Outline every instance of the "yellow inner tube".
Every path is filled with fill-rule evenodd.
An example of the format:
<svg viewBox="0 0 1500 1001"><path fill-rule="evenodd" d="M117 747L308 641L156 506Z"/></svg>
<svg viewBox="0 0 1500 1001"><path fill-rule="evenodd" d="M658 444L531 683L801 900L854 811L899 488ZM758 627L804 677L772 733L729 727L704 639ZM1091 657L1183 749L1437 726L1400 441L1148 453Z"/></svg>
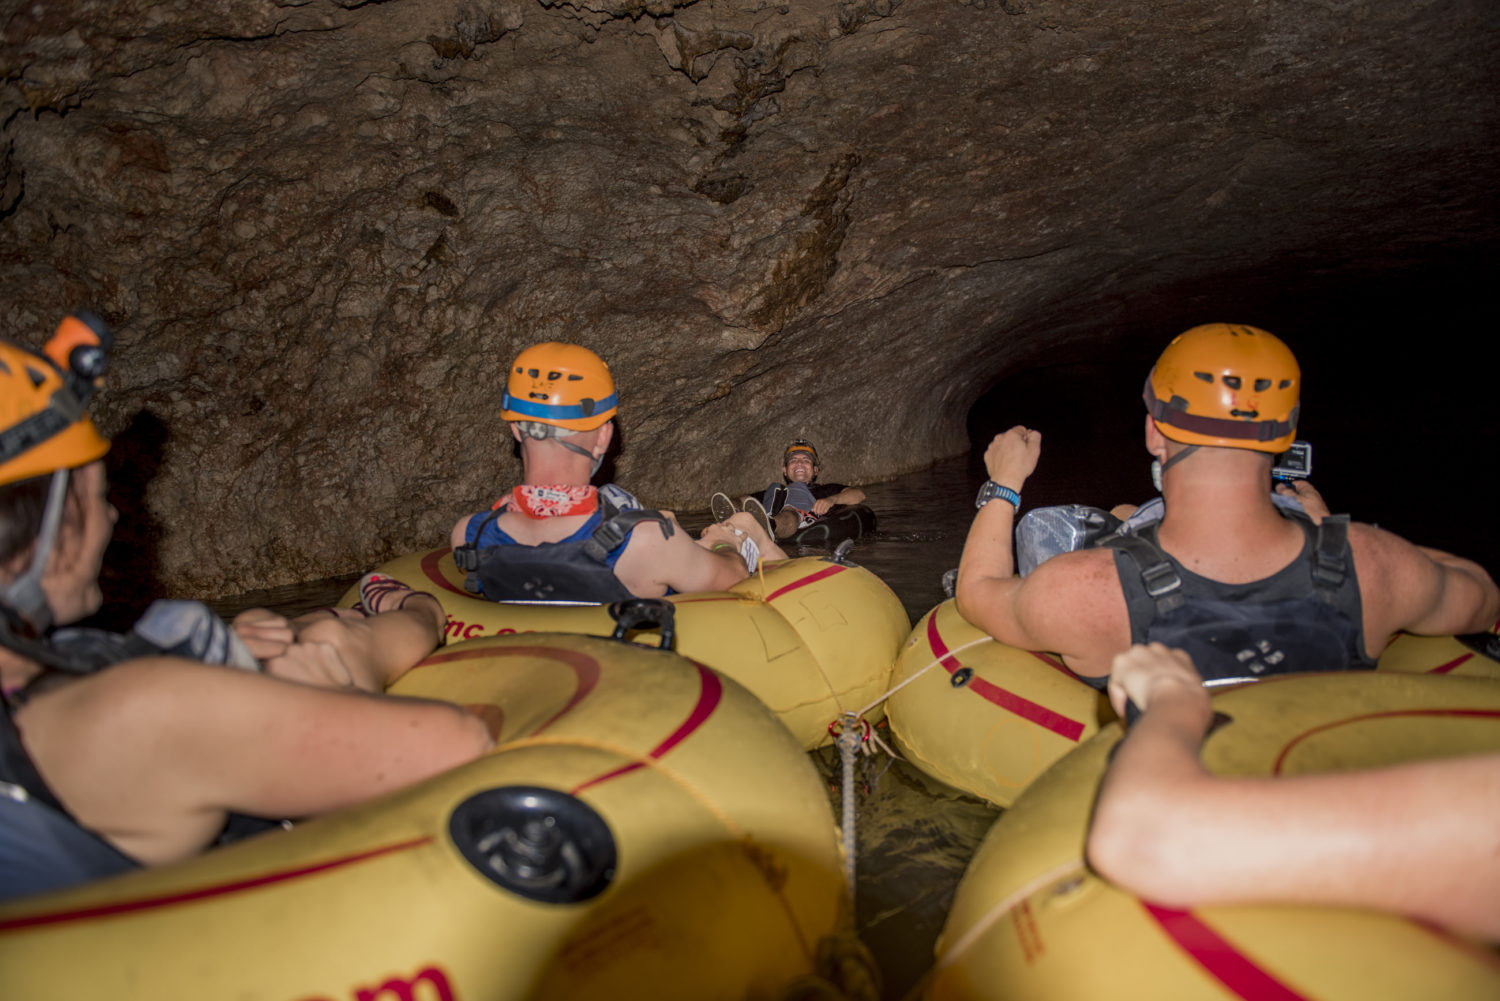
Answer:
<svg viewBox="0 0 1500 1001"><path fill-rule="evenodd" d="M801 747L758 701L731 680L668 652L578 635L532 634L452 644L407 674L392 690L470 705L499 736L492 754L384 799L205 853L192 861L0 905L0 997L237 998L244 1000L479 997L488 1001L545 997L778 998L788 983L813 975L819 942L840 928L845 890L838 840L825 789ZM520 791L512 799L560 800L602 820L615 854L587 895L554 903L528 897L516 887L550 884L552 869L522 865L501 849L516 839L513 824L470 839L466 819L483 833L487 796ZM564 860L593 849L575 837L556 856Z"/></svg>
<svg viewBox="0 0 1500 1001"><path fill-rule="evenodd" d="M729 675L764 701L808 750L830 741L829 726L843 712L861 709L886 691L894 658L910 627L901 601L878 577L864 568L818 556L774 562L727 591L680 594L666 598L674 606L677 653ZM609 636L616 626L605 605L534 605L491 602L468 593L448 548L406 555L379 567L378 572L436 596L449 615L449 640L535 631ZM654 633L630 637L646 645L658 642ZM351 588L341 604L353 605L358 597Z"/></svg>
<svg viewBox="0 0 1500 1001"><path fill-rule="evenodd" d="M1500 997L1500 965L1493 951L1456 936L1392 915L1337 908L1274 906L1216 906L1184 911L1158 907L1106 883L1086 866L1084 848L1094 795L1121 731L1117 723L1062 760L1027 790L985 838L961 884L938 946L938 964L929 999L1113 997L1126 999L1325 998ZM1215 707L1233 720L1208 737L1201 756L1209 770L1220 775L1274 775L1339 770L1500 749L1500 685L1480 679L1361 672L1277 678L1214 696Z"/></svg>

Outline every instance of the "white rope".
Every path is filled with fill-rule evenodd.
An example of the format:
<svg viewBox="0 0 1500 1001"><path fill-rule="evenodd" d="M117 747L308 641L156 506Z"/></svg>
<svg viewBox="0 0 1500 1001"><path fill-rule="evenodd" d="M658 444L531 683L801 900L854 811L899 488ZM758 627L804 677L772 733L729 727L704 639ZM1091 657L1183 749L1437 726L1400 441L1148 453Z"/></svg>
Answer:
<svg viewBox="0 0 1500 1001"><path fill-rule="evenodd" d="M993 637L986 635L955 648L935 659L910 676L899 684L891 688L864 707L857 711L854 715L861 717L900 690L915 681L922 675L933 667L963 651L985 642L996 642Z"/></svg>
<svg viewBox="0 0 1500 1001"><path fill-rule="evenodd" d="M836 741L841 763L841 828L847 899L850 914L854 914L857 846L854 764L857 755L862 748L866 754L874 753L863 744L859 730L865 714L929 670L954 655L993 638L987 635L959 646L931 662L857 712L841 712L838 719L840 731ZM868 728L868 739L893 759L900 756L876 734L872 728Z"/></svg>
<svg viewBox="0 0 1500 1001"><path fill-rule="evenodd" d="M857 716L845 712L840 718L841 730L836 742L840 753L842 768L841 795L841 826L848 909L850 915L854 915L856 863L856 816L854 786L854 762L861 743Z"/></svg>

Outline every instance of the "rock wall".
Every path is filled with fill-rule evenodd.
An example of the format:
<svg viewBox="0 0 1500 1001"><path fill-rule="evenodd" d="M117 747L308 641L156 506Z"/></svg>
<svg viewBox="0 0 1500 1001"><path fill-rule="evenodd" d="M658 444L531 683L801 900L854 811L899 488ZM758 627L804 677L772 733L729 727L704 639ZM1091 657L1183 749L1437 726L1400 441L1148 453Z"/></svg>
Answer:
<svg viewBox="0 0 1500 1001"><path fill-rule="evenodd" d="M124 545L176 593L210 595L352 571L443 537L457 515L485 504L518 470L495 404L511 356L537 339L574 339L611 360L624 401L615 476L660 505L703 507L708 490L763 485L786 438L805 432L831 456L826 476L869 481L963 450L966 410L1000 376L1116 338L1163 337L1214 308L1171 291L1244 280L1315 287L1318 275L1389 272L1440 255L1495 253L1498 9L1486 0L1111 4L1087 0L578 0L172 0L0 1L0 280L0 333L38 344L63 310L90 303L119 327L121 343L99 421L117 440L113 474L134 501L120 527Z"/></svg>

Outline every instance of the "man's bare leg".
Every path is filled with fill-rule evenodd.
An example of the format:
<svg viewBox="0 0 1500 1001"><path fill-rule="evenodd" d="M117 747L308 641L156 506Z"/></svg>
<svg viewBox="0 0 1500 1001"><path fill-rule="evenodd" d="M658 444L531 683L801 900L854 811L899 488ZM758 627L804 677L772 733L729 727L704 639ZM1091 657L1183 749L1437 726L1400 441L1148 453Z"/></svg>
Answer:
<svg viewBox="0 0 1500 1001"><path fill-rule="evenodd" d="M727 543L737 549L741 539L748 538L757 546L762 560L784 560L789 558L754 516L743 512L737 512L725 521L707 526L698 539L698 544L712 550Z"/></svg>

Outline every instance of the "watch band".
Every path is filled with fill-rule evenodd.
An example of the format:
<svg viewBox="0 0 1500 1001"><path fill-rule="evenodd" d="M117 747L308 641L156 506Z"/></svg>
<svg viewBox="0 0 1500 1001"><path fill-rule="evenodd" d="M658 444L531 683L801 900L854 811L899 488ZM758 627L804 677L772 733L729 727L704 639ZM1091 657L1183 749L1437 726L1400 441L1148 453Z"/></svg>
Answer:
<svg viewBox="0 0 1500 1001"><path fill-rule="evenodd" d="M1009 502L1017 511L1021 503L1021 495L1016 491L989 479L980 489L975 502L976 508L981 508L990 501L998 498Z"/></svg>

